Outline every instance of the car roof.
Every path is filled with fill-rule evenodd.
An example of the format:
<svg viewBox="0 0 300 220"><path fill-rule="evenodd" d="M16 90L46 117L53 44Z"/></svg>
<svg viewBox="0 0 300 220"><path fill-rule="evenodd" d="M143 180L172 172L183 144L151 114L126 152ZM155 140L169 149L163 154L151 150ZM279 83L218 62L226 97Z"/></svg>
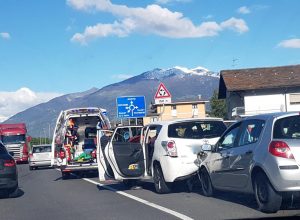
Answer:
<svg viewBox="0 0 300 220"><path fill-rule="evenodd" d="M277 118L287 116L300 115L300 113L295 111L291 112L278 112L262 114L246 117L241 120L254 119L263 119L265 120L271 118Z"/></svg>
<svg viewBox="0 0 300 220"><path fill-rule="evenodd" d="M185 122L200 121L222 121L223 123L223 119L221 118L206 117L204 118L194 118L178 119L162 121L157 121L149 123L148 125L167 125L181 122Z"/></svg>

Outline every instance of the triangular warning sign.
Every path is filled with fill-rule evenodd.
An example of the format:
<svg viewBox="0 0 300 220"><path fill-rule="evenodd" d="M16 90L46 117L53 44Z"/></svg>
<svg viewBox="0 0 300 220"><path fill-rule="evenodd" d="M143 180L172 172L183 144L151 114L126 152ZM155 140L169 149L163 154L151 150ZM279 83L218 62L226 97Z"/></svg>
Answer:
<svg viewBox="0 0 300 220"><path fill-rule="evenodd" d="M160 84L154 98L156 99L171 98L171 95L169 91L168 91L163 83L160 83Z"/></svg>

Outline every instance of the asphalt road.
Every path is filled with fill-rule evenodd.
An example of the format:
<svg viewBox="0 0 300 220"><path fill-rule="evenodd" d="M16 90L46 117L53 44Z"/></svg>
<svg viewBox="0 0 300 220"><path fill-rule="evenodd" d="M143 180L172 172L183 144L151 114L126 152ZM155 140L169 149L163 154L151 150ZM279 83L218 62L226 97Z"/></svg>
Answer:
<svg viewBox="0 0 300 220"><path fill-rule="evenodd" d="M293 207L283 206L279 213L269 215L256 211L256 204L253 196L224 192L218 192L216 196L212 198L208 198L201 195L201 189L197 187L192 193L187 192L183 185L177 185L173 193L163 195L155 194L153 184L143 182L139 184L142 188L133 190L126 188L122 183L114 182L99 183L97 177L93 176L82 178L74 176L66 180L62 180L60 172L54 169L42 169L29 171L28 165L18 165L19 175L19 195L15 198L0 198L0 219L15 220L33 220L37 219L48 220L57 220L62 219L67 220L114 219L141 219L145 220L150 219L226 219L260 219L264 218L269 219L295 219L300 218L300 206L298 202Z"/></svg>

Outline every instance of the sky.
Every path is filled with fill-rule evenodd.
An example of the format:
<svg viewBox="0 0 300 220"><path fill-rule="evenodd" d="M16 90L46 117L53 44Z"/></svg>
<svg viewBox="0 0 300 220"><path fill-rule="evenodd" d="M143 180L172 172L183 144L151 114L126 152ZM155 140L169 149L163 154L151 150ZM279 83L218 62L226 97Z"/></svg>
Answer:
<svg viewBox="0 0 300 220"><path fill-rule="evenodd" d="M24 1L10 0L0 0L0 121L18 112L59 95L84 91L94 87L101 88L108 85L156 68L166 69L176 66L191 68L201 66L216 72L226 69L278 66L300 64L300 0L294 0L108 0L28 0Z"/></svg>

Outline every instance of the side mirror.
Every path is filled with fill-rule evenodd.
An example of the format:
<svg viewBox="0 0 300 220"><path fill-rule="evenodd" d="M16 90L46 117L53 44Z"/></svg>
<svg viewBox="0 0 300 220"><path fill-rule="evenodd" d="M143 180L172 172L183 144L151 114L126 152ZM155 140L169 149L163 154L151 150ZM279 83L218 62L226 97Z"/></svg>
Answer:
<svg viewBox="0 0 300 220"><path fill-rule="evenodd" d="M32 137L31 136L27 136L26 140L28 141L26 142L31 142L32 141Z"/></svg>
<svg viewBox="0 0 300 220"><path fill-rule="evenodd" d="M212 151L213 148L212 145L208 144L204 144L201 146L201 150L204 151Z"/></svg>
<svg viewBox="0 0 300 220"><path fill-rule="evenodd" d="M9 154L13 157L14 156L14 152L10 151Z"/></svg>

